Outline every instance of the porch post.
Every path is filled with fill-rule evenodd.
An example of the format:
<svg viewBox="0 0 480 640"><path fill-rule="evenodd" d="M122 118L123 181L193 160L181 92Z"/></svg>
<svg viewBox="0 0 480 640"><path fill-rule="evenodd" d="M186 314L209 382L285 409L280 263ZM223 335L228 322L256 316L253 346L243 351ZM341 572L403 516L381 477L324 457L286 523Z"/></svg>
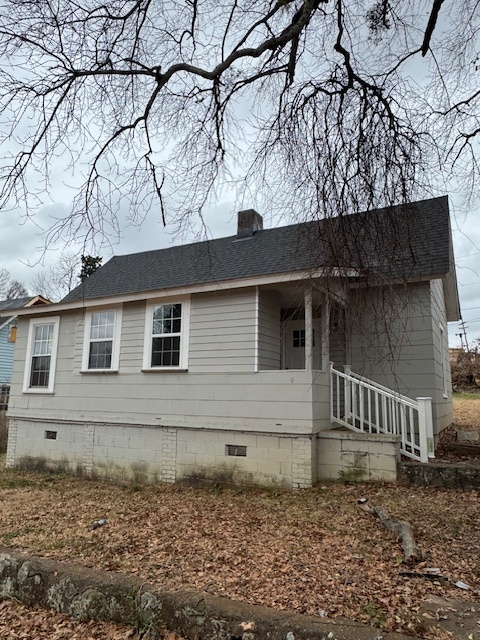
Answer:
<svg viewBox="0 0 480 640"><path fill-rule="evenodd" d="M419 430L419 441L421 462L424 463L428 462L428 457L434 457L432 408L432 399L429 397L420 397L416 399L418 404Z"/></svg>
<svg viewBox="0 0 480 640"><path fill-rule="evenodd" d="M312 287L308 285L305 289L304 301L305 309L305 370L312 370L313 366L313 315L312 292Z"/></svg>
<svg viewBox="0 0 480 640"><path fill-rule="evenodd" d="M323 303L321 309L321 347L322 367L322 371L327 371L329 367L330 360L329 347L329 299L328 294L325 294Z"/></svg>

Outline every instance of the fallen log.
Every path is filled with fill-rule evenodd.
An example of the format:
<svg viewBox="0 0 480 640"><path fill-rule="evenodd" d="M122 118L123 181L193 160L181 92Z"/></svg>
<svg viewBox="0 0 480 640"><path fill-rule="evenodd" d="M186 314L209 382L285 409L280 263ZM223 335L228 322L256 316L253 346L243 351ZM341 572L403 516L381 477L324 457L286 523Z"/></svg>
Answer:
<svg viewBox="0 0 480 640"><path fill-rule="evenodd" d="M374 507L360 506L363 510L377 517L384 526L395 534L401 541L404 557L405 564L414 564L424 560L426 556L416 543L413 536L411 525L407 522L390 517L387 511L381 507L375 506Z"/></svg>

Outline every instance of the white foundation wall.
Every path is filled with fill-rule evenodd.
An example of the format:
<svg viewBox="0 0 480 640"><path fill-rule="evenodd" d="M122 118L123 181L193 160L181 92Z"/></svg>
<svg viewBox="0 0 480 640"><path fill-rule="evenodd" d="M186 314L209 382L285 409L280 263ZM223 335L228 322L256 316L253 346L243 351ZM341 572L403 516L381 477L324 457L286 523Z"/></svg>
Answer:
<svg viewBox="0 0 480 640"><path fill-rule="evenodd" d="M16 466L20 463L24 466L30 468L50 468L81 473L84 461L85 450L89 445L89 437L83 424L68 424L52 421L45 423L34 420L20 420L9 418L8 422L9 434L8 438L6 466L10 468ZM46 437L48 432L56 435L55 439Z"/></svg>
<svg viewBox="0 0 480 640"><path fill-rule="evenodd" d="M131 425L60 422L10 418L7 466L34 469L51 468L114 481L144 483L186 481L204 481L298 488L311 486L316 480L316 435L292 436L287 434L239 433L225 430L193 429Z"/></svg>
<svg viewBox="0 0 480 640"><path fill-rule="evenodd" d="M397 481L397 465L400 459L400 447L399 436L382 436L362 434L337 429L318 433L318 439L317 476L319 480L323 479L353 481Z"/></svg>
<svg viewBox="0 0 480 640"><path fill-rule="evenodd" d="M299 437L293 438L287 435L220 432L207 430L193 432L180 429L177 433L177 480L206 480L233 483L297 488L310 486L316 479L316 470L312 461L311 452L314 436ZM238 453L238 447L244 447L245 456L228 455L228 450L234 448Z"/></svg>

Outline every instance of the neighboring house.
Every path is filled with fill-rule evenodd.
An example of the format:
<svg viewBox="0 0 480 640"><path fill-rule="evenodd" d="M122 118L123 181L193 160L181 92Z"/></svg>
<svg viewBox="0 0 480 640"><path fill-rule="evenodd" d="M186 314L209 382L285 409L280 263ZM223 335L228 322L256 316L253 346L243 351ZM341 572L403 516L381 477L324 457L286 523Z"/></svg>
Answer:
<svg viewBox="0 0 480 640"><path fill-rule="evenodd" d="M17 323L17 316L9 311L21 308L27 308L38 305L50 303L49 301L40 296L18 298L0 301L0 385L9 384L11 380L16 339Z"/></svg>
<svg viewBox="0 0 480 640"><path fill-rule="evenodd" d="M236 236L113 258L56 305L19 311L19 325L10 403L7 465L51 465L98 477L152 481L208 479L298 487L309 486L319 478L340 476L395 479L398 452L425 462L440 431L452 423L452 400L446 322L460 319L447 198L443 197L393 208L264 230L261 216L253 210L239 212Z"/></svg>

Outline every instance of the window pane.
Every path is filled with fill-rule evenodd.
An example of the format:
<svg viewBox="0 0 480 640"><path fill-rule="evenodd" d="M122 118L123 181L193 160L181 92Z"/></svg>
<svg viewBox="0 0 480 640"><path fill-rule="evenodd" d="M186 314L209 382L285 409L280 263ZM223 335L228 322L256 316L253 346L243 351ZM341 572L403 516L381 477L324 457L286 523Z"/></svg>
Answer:
<svg viewBox="0 0 480 640"><path fill-rule="evenodd" d="M32 359L32 364L30 380L30 387L48 387L49 379L50 366L51 356L33 356Z"/></svg>
<svg viewBox="0 0 480 640"><path fill-rule="evenodd" d="M154 320L153 329L153 335L160 335L172 332L172 320Z"/></svg>
<svg viewBox="0 0 480 640"><path fill-rule="evenodd" d="M91 340L113 339L115 316L115 311L108 311L106 312L96 312L92 314L91 323L91 332L90 336Z"/></svg>
<svg viewBox="0 0 480 640"><path fill-rule="evenodd" d="M154 308L152 330L152 335L160 336L162 335L181 332L181 311L182 305L181 303L173 305L159 305Z"/></svg>
<svg viewBox="0 0 480 640"><path fill-rule="evenodd" d="M51 355L52 348L54 325L52 324L46 324L44 325L36 325L35 328L34 335L33 354L34 356L47 355Z"/></svg>
<svg viewBox="0 0 480 640"><path fill-rule="evenodd" d="M305 330L293 330L292 333L293 342L292 346L295 348L300 347L304 348L305 346Z"/></svg>
<svg viewBox="0 0 480 640"><path fill-rule="evenodd" d="M180 336L172 336L174 337L158 338L153 338L152 343L152 349L151 366L179 366L180 358Z"/></svg>
<svg viewBox="0 0 480 640"><path fill-rule="evenodd" d="M96 342L91 342L90 349L88 367L90 369L110 369L112 356L113 341L100 341Z"/></svg>

